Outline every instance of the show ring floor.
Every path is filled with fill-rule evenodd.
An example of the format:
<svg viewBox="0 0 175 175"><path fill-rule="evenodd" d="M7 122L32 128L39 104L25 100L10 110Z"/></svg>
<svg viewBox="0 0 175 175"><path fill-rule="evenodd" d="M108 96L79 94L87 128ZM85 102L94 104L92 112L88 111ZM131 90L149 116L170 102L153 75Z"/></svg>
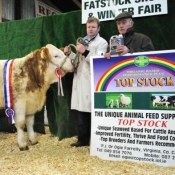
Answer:
<svg viewBox="0 0 175 175"><path fill-rule="evenodd" d="M51 135L48 127L46 125L45 129L47 134L40 134L36 133L38 138L39 143L33 146L29 144L29 151L20 151L17 144L17 137L16 133L12 134L0 132L0 175L64 175L175 175L175 167L169 167L159 166L154 164L142 163L144 162L138 163L127 161L110 161L102 160L98 157L90 156L90 151L89 147L70 147L70 144L76 141L76 137L69 138L59 141L57 137L51 137Z"/></svg>

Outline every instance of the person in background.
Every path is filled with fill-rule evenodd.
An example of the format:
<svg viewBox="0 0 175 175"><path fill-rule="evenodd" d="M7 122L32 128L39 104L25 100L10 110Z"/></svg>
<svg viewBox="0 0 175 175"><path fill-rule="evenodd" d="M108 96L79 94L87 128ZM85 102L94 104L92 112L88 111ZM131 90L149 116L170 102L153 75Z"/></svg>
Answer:
<svg viewBox="0 0 175 175"><path fill-rule="evenodd" d="M87 35L83 38L87 46L82 44L77 41L76 47L76 51L81 54L80 55L80 62L77 69L76 73L74 73L71 102L71 109L76 110L77 110L78 114L78 139L76 143L72 143L71 146L77 147L90 145L90 141L91 121L91 87L90 58L91 56L95 56L102 55L107 52L107 50L108 44L106 40L101 37L100 37L99 33L100 29L100 23L98 19L94 17L91 17L87 20L86 25L86 31ZM74 58L76 54L72 52L70 46L66 46L64 49L64 53L69 55L70 59Z"/></svg>
<svg viewBox="0 0 175 175"><path fill-rule="evenodd" d="M123 35L124 41L124 45L122 45L118 46L116 50L116 55L118 52L120 56L125 55L123 54L138 52L150 51L154 51L155 49L151 40L148 36L145 35L140 33L135 33L133 25L134 25L134 21L132 19L132 14L128 12L123 12L116 16L115 19L119 34ZM108 52L103 55L108 59L110 59L110 52Z"/></svg>

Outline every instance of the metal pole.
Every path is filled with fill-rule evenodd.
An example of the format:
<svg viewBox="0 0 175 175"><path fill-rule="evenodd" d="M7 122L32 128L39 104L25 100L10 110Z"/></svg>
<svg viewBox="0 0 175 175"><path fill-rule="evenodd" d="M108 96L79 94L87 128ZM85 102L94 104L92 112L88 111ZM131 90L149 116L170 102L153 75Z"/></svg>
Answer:
<svg viewBox="0 0 175 175"><path fill-rule="evenodd" d="M80 2L77 0L72 0L81 10L81 6L82 6Z"/></svg>
<svg viewBox="0 0 175 175"><path fill-rule="evenodd" d="M17 20L21 19L21 0L15 0L15 20Z"/></svg>

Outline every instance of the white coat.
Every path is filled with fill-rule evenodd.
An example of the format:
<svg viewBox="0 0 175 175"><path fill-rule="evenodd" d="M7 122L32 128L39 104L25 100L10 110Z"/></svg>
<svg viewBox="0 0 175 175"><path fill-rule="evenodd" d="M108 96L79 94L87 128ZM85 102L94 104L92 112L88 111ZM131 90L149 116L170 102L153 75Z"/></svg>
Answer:
<svg viewBox="0 0 175 175"><path fill-rule="evenodd" d="M73 84L72 89L71 108L82 112L91 112L91 82L90 63L90 57L93 56L99 56L105 53L106 53L108 45L107 41L104 39L98 34L94 40L89 43L87 50L89 50L90 51L86 58L85 57L81 55L80 58L80 62L77 71L77 73L74 73ZM68 56L71 58L74 58L75 54L76 53L70 52L72 53Z"/></svg>

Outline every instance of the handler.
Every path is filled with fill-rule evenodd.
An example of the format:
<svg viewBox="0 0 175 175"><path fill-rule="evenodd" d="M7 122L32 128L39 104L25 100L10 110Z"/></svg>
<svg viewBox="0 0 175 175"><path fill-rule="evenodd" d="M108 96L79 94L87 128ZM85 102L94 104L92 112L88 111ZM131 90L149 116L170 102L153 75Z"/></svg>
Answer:
<svg viewBox="0 0 175 175"><path fill-rule="evenodd" d="M120 53L119 55L121 56L128 53L139 52L149 51L153 51L155 50L153 44L151 40L148 36L145 35L140 33L135 33L133 25L134 25L134 21L132 19L132 14L128 12L125 12L121 13L117 16L116 16L114 20L116 21L117 26L119 34L122 34L124 38L124 45L122 45L118 46L116 50L116 54L119 53ZM110 52L106 53L103 55L108 59L110 59Z"/></svg>
<svg viewBox="0 0 175 175"><path fill-rule="evenodd" d="M92 17L87 20L86 24L86 28L87 36L84 37L84 41L88 44L84 45L78 42L77 43L76 48L77 52L81 54L80 57L80 62L76 73L74 73L72 92L71 105L71 109L77 110L78 112L78 141L75 143L71 144L71 146L79 147L82 146L88 146L90 143L91 120L91 86L90 65L90 56L93 56L102 55L107 52L107 50L108 44L106 40L101 37L100 37L99 33L100 29L100 23L98 19L94 17ZM72 52L70 47L66 46L64 49L64 53L68 54L71 59L75 57L75 53Z"/></svg>

